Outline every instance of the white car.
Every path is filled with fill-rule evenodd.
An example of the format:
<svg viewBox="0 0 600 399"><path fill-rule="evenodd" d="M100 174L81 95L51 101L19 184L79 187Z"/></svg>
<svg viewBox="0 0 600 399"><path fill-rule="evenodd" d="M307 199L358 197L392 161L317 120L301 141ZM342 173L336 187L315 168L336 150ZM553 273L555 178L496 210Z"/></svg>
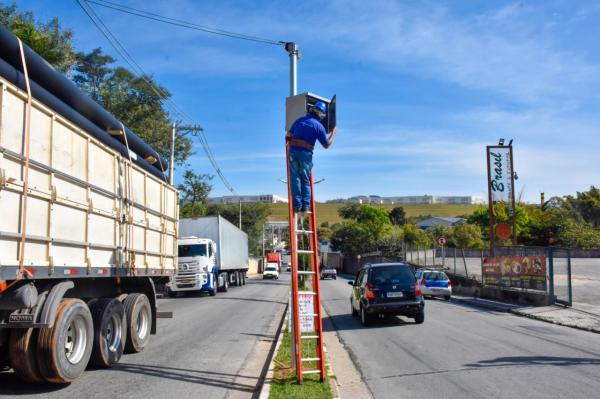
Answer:
<svg viewBox="0 0 600 399"><path fill-rule="evenodd" d="M432 270L418 270L415 274L419 282L420 280L421 289L423 296L435 297L433 296L442 297L447 300L451 299L452 291L452 285L450 280L444 272Z"/></svg>
<svg viewBox="0 0 600 399"><path fill-rule="evenodd" d="M263 273L263 279L267 279L268 278L277 280L279 278L279 274L277 264L267 264L267 265Z"/></svg>

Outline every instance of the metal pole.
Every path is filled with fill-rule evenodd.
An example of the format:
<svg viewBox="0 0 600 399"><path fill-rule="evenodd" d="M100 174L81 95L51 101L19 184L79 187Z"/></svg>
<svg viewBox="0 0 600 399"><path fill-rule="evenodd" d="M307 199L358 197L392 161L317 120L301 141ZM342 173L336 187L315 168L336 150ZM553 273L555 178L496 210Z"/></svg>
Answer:
<svg viewBox="0 0 600 399"><path fill-rule="evenodd" d="M240 196L239 203L239 228L241 231L242 227L242 203L241 198Z"/></svg>
<svg viewBox="0 0 600 399"><path fill-rule="evenodd" d="M509 145L510 161L511 177L510 175L511 183L511 190L512 194L510 199L512 203L512 238L513 246L517 245L516 219L516 212L515 189L515 177L513 155L513 149L512 145Z"/></svg>
<svg viewBox="0 0 600 399"><path fill-rule="evenodd" d="M286 49L290 56L290 96L293 96L297 94L297 63L299 56L299 52L298 47L296 43L286 43Z"/></svg>
<svg viewBox="0 0 600 399"><path fill-rule="evenodd" d="M176 123L173 123L172 127L171 142L170 154L169 173L169 181L170 185L173 185L174 177L174 158L176 130Z"/></svg>

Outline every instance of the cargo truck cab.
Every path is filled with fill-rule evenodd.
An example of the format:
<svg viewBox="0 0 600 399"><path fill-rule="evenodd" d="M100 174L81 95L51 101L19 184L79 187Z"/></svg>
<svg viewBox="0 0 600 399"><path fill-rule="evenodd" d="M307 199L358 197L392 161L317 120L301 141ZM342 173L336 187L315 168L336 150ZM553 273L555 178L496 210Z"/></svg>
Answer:
<svg viewBox="0 0 600 399"><path fill-rule="evenodd" d="M219 276L216 264L216 243L211 239L192 237L184 237L178 241L178 262L177 271L168 285L168 293L175 297L177 292L186 291L203 291L208 292L211 296L215 295L217 290L220 285L218 280Z"/></svg>

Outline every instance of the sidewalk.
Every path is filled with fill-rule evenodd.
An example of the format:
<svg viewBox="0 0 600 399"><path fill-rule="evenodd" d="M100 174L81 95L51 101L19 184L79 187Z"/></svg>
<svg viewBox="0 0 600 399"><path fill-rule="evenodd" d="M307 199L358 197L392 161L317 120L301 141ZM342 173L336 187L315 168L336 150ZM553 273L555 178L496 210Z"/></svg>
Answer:
<svg viewBox="0 0 600 399"><path fill-rule="evenodd" d="M457 295L453 295L452 300L456 302L500 312L509 312L517 315L560 325L598 333L600 333L600 306L596 306L582 303L574 303L572 307L566 307L555 305L536 307L529 307L479 298Z"/></svg>

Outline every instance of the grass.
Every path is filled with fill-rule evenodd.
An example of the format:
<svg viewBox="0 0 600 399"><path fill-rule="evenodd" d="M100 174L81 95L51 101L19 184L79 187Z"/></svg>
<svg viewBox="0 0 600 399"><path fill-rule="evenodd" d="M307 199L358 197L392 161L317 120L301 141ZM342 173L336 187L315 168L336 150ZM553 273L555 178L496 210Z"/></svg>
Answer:
<svg viewBox="0 0 600 399"><path fill-rule="evenodd" d="M270 399L330 399L333 397L328 379L324 382L319 382L319 375L305 375L303 379L303 384L298 384L296 381L295 369L291 367L291 336L286 328L283 333L283 338L274 361L275 365L274 376L271 386ZM302 340L302 351L303 357L317 357L316 352L316 344L315 340L310 339L306 340ZM305 369L314 369L319 366L314 362L304 362Z"/></svg>
<svg viewBox="0 0 600 399"><path fill-rule="evenodd" d="M481 205L466 205L444 204L409 204L403 205L384 204L377 205L389 211L395 207L400 206L404 208L407 217L414 217L422 215L428 215L444 217L451 217L471 214L475 210ZM342 221L337 212L344 204L335 204L317 203L317 217L319 225L327 220L330 224L337 223ZM286 221L288 218L288 205L285 203L270 204L272 213L269 219L275 221Z"/></svg>

